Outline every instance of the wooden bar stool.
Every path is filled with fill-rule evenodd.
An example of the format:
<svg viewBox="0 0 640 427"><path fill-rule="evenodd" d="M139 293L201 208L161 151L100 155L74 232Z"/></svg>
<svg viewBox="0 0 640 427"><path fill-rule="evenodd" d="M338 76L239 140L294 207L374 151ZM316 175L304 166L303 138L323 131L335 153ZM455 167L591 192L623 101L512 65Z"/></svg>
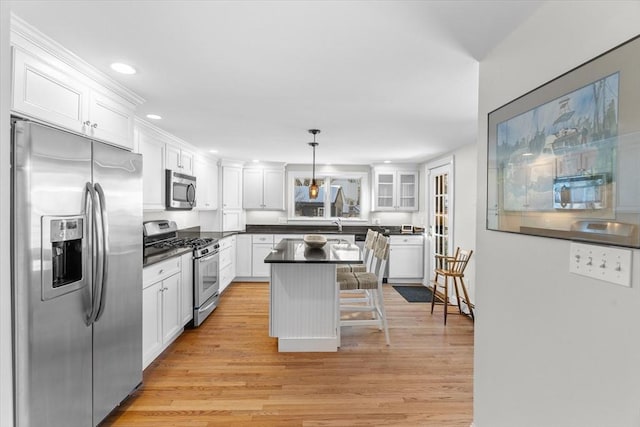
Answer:
<svg viewBox="0 0 640 427"><path fill-rule="evenodd" d="M464 271L473 252L472 250L463 250L458 247L453 256L448 256L436 255L436 260L435 277L431 282L433 286L432 290L433 292L431 308L431 315L433 312L436 298L443 302L444 306L444 323L446 326L447 318L447 308L449 304L449 279L452 279L459 310L460 314L464 314L460 303L464 302L469 309L471 318L475 320L473 310L474 306L470 301L467 288L464 282ZM441 276L444 281L439 281ZM461 297L461 290L464 296L465 297ZM439 288L444 289L439 292Z"/></svg>

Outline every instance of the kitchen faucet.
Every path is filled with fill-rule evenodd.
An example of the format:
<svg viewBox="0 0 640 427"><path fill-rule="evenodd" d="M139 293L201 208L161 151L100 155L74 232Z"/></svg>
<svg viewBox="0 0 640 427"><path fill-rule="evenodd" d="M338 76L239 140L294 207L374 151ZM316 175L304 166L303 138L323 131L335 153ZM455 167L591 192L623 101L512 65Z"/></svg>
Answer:
<svg viewBox="0 0 640 427"><path fill-rule="evenodd" d="M337 225L338 227L338 231L341 232L342 232L342 222L340 217L337 217L335 221L332 222L332 223Z"/></svg>

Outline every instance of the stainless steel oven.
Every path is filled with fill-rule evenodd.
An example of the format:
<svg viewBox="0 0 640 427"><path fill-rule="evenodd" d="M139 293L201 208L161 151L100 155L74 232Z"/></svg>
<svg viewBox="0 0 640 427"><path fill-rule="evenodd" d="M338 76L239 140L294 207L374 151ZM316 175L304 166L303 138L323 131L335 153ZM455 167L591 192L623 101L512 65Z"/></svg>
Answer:
<svg viewBox="0 0 640 427"><path fill-rule="evenodd" d="M219 294L219 279L218 275L219 263L219 245L216 238L202 237L199 233L178 237L176 222L164 220L144 222L144 257L145 263L154 263L173 255L182 248L188 247L193 249L193 298L192 305L194 312L193 326L198 327L217 306Z"/></svg>
<svg viewBox="0 0 640 427"><path fill-rule="evenodd" d="M166 208L170 210L189 210L196 206L196 178L193 176L166 169Z"/></svg>
<svg viewBox="0 0 640 427"><path fill-rule="evenodd" d="M216 243L194 251L194 327L199 326L213 310L217 307L219 295L219 244Z"/></svg>

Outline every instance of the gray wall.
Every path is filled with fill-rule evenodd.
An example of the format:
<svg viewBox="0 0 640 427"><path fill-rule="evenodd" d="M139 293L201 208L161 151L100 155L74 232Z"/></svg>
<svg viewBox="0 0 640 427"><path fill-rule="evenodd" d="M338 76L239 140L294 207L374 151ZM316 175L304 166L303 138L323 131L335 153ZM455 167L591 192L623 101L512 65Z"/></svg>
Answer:
<svg viewBox="0 0 640 427"><path fill-rule="evenodd" d="M616 427L638 427L640 421L640 251L633 253L633 288L628 288L569 274L569 241L485 231L487 114L494 109L638 34L640 27L640 1L595 1L590 2L545 2L529 20L515 31L480 63L479 123L478 138L478 186L476 286L477 317L475 339L474 413L475 427L607 426Z"/></svg>

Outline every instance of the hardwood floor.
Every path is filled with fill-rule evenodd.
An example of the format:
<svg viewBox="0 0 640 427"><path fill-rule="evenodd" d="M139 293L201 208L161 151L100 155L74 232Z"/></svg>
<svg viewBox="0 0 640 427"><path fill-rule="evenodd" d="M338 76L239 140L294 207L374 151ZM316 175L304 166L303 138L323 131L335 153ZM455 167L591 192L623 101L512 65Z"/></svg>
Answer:
<svg viewBox="0 0 640 427"><path fill-rule="evenodd" d="M472 419L473 322L465 316L450 314L447 326L443 325L443 307L437 305L432 317L429 303L408 303L390 285L385 285L385 300L390 331L391 347L386 346L383 332L373 327L351 327L342 329L342 348L336 353L277 353L277 340L268 336L268 283L233 283L222 296L219 307L200 328L188 330L144 371L144 385L104 422L102 426L173 426L196 427L226 426L347 426L359 425L469 427Z"/></svg>

